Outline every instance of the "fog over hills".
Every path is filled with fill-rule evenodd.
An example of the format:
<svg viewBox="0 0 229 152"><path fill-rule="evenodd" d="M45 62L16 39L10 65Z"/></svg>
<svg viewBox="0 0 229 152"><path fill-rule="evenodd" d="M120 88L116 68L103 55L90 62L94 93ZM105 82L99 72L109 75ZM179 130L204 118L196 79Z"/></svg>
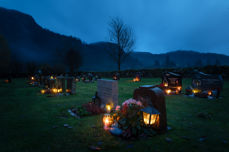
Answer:
<svg viewBox="0 0 229 152"><path fill-rule="evenodd" d="M63 35L55 33L43 28L37 24L35 20L29 15L13 10L6 9L0 7L0 35L3 35L7 41L11 49L11 53L14 60L18 60L24 63L33 62L40 64L46 64L54 65L58 63L63 56L64 51L68 48L73 47L80 52L83 59L83 63L80 70L87 71L113 71L117 69L117 66L108 54L110 42L101 42L90 44L85 44L78 38ZM163 54L154 54L147 52L133 52L122 65L121 70L130 69L146 69L150 68L171 67L187 67L191 66L218 65L229 65L229 56L224 55L220 54L210 53L200 53L197 51L177 50L179 51L174 51Z"/></svg>

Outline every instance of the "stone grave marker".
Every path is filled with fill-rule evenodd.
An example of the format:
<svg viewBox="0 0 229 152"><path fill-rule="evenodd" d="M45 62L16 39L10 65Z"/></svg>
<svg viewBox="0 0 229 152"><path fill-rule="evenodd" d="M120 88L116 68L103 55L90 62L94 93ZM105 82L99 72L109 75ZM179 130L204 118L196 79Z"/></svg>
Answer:
<svg viewBox="0 0 229 152"><path fill-rule="evenodd" d="M141 86L134 91L133 98L136 100L141 101L144 107L152 106L160 112L160 118L159 127L159 131L163 132L167 130L167 123L166 108L165 97L163 91L159 88L158 87L149 85L144 85L146 86Z"/></svg>
<svg viewBox="0 0 229 152"><path fill-rule="evenodd" d="M49 83L48 86L51 90L51 88L56 88L56 84L55 79L49 79Z"/></svg>
<svg viewBox="0 0 229 152"><path fill-rule="evenodd" d="M64 93L66 88L65 85L65 77L61 76L60 76L56 78L57 82L57 87L58 89L62 89L62 90Z"/></svg>
<svg viewBox="0 0 229 152"><path fill-rule="evenodd" d="M67 89L70 90L71 95L72 94L76 94L76 82L74 77L68 77L66 78L67 80Z"/></svg>
<svg viewBox="0 0 229 152"><path fill-rule="evenodd" d="M103 105L107 105L105 104L112 102L114 106L118 105L118 81L112 80L99 79L97 82L97 88L98 96L101 100L101 104Z"/></svg>

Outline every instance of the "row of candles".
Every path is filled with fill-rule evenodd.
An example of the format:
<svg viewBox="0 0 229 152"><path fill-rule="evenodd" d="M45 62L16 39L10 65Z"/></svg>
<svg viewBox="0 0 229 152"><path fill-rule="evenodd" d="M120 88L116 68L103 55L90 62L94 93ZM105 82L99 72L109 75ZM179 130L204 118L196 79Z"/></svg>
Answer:
<svg viewBox="0 0 229 152"><path fill-rule="evenodd" d="M64 92L63 91L63 89L62 88L56 89L58 88L53 88L51 89L43 89L39 92L41 92L41 94L50 93L55 94ZM70 93L72 91L70 89L66 89L66 93Z"/></svg>
<svg viewBox="0 0 229 152"><path fill-rule="evenodd" d="M165 93L168 95L172 94L174 92L172 90L168 88L169 89L165 89ZM192 92L193 94L197 94L203 92L199 89L193 89ZM180 90L181 92L182 87L181 86L177 86L175 92L175 94L179 94ZM208 91L206 92L208 92L208 96L211 96L212 95L212 91L210 90ZM164 87L168 87L168 83L164 83Z"/></svg>

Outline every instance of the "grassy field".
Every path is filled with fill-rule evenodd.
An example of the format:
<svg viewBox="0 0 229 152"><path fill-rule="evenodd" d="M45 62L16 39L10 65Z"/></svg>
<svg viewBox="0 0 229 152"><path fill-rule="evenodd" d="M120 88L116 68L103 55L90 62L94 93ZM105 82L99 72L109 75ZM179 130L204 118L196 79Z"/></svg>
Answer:
<svg viewBox="0 0 229 152"><path fill-rule="evenodd" d="M229 151L229 81L225 81L224 88L221 99L213 100L194 98L188 98L183 95L171 96L166 96L167 116L168 124L172 129L166 133L149 138L127 141L111 135L103 130L102 121L102 115L86 117L79 119L73 117L68 114L67 110L74 106L79 106L86 102L90 101L96 90L96 83L77 83L77 94L72 96L52 97L48 97L39 93L40 88L30 87L28 86L25 79L15 79L12 84L4 84L1 79L0 88L0 152L10 151L33 152L40 151L44 152L48 151L55 152L59 151L64 152L90 151L89 147L92 145L101 147L103 151L139 151L143 152L156 151L174 151L178 152L191 151ZM119 102L120 104L127 99L132 98L134 89L143 84L158 84L162 81L156 78L154 79L144 79L140 82L134 83L129 81L132 79L121 79L119 82ZM183 79L184 88L190 84L190 79ZM209 118L204 118L198 117L199 112L209 116ZM72 128L64 127L64 124L69 124ZM165 139L170 137L170 142Z"/></svg>

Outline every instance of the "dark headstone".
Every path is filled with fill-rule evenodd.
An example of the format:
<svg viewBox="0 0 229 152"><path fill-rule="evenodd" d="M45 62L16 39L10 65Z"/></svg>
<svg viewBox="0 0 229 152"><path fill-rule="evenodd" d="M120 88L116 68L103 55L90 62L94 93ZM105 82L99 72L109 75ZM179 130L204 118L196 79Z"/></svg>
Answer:
<svg viewBox="0 0 229 152"><path fill-rule="evenodd" d="M146 86L142 86L137 89L135 89L133 97L136 100L141 101L144 106L145 107L152 106L159 111L160 115L160 120L158 130L159 132L163 132L167 130L167 125L166 108L165 97L163 92L160 88L153 86L148 85Z"/></svg>

